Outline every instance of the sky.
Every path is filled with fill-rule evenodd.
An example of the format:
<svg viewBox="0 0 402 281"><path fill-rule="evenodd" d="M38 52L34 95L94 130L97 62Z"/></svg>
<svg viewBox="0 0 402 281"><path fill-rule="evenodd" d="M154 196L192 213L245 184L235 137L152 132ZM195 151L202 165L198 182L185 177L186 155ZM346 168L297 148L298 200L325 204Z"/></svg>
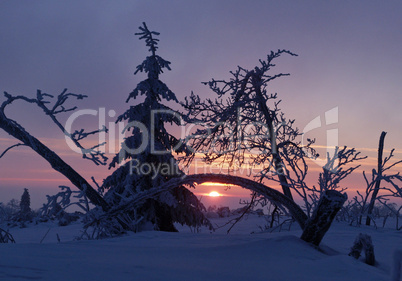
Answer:
<svg viewBox="0 0 402 281"><path fill-rule="evenodd" d="M398 1L140 1L2 1L0 5L0 90L16 95L34 96L37 89L57 96L65 87L71 92L88 95L88 99L75 103L82 109L121 113L130 106L124 102L136 84L145 78L144 74L132 75L136 68L148 54L144 42L133 35L144 20L150 29L161 33L158 54L171 62L172 71L166 72L160 77L181 101L193 91L203 97L214 97L213 93L200 82L230 77L228 73L239 65L251 69L272 50L286 49L296 53L297 57L284 56L278 59L274 71L292 74L272 83L269 90L277 93L282 102L281 106L287 118L296 120L296 125L310 137L317 137L317 145L326 146L328 132L337 132L336 143L341 146L354 147L369 157L361 167L368 171L375 167L375 156L381 131L386 131L385 147L387 152L392 148L396 148L395 159L402 159L401 127L402 115L400 108L402 103L402 31L402 3ZM29 188L34 207L45 201L45 194L56 194L58 185L69 185L68 181L53 171L47 163L28 149L21 147L8 152L0 161L0 201L6 202L13 198L20 198L24 188ZM6 113L58 153L89 180L93 174L99 183L111 171L84 161L67 147L61 131L36 107L19 102L11 105ZM88 116L77 118L76 126L90 129L98 126L99 116ZM0 136L0 152L16 142L2 130ZM350 188L357 189L365 187L361 174L352 176L348 183ZM308 126L320 119L322 125L312 128ZM113 122L115 118L105 115L106 123ZM61 121L69 120L67 114Z"/></svg>

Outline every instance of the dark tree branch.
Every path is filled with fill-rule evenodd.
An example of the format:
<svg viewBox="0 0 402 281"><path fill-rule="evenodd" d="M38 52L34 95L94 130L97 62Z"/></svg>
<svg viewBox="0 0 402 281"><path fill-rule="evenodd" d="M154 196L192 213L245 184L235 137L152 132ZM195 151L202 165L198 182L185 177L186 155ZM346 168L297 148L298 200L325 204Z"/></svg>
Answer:
<svg viewBox="0 0 402 281"><path fill-rule="evenodd" d="M4 153L0 154L0 158L1 158L10 150L15 147L22 146L26 145L22 143L18 143L18 144L13 145L9 147L4 151L2 152Z"/></svg>
<svg viewBox="0 0 402 281"><path fill-rule="evenodd" d="M44 93L37 89L36 99L28 98L24 96L13 96L4 91L6 99L1 105L0 109L3 113L7 106L18 99L26 102L35 104L44 111L66 136L70 138L77 147L80 148L84 159L88 159L97 165L106 165L108 159L105 154L98 149L106 143L99 144L90 148L84 148L79 141L91 135L93 135L102 132L107 132L107 128L105 127L90 132L86 132L82 129L73 133L68 132L65 128L59 121L56 116L57 114L69 112L75 110L77 106L66 108L65 105L66 101L71 97L81 100L87 97L86 95L67 93L67 89L64 89L57 97L53 105L49 107L51 102L46 98L54 99L54 96Z"/></svg>
<svg viewBox="0 0 402 281"><path fill-rule="evenodd" d="M197 174L195 175L189 175L182 177L174 178L156 188L153 188L147 191L140 193L134 198L128 202L110 210L105 216L118 215L129 209L133 206L137 206L149 198L152 198L160 194L178 186L187 185L194 186L194 184L200 184L204 182L208 182L213 181L213 182L230 184L239 186L243 188L251 190L265 197L276 205L285 207L303 229L307 220L307 217L297 204L287 197L278 191L267 186L249 179L235 176L219 174Z"/></svg>
<svg viewBox="0 0 402 281"><path fill-rule="evenodd" d="M106 202L91 186L87 181L70 166L59 157L56 153L51 150L36 138L28 133L22 126L15 121L6 117L4 109L15 100L19 99L38 104L39 101L35 99L29 99L23 96L13 97L5 92L7 100L3 102L0 108L0 128L23 143L21 144L28 146L47 161L52 167L55 170L67 177L73 185L74 185L80 190L84 191L89 200L95 205L102 207L102 209L106 211L110 208ZM41 98L48 95L40 95Z"/></svg>
<svg viewBox="0 0 402 281"><path fill-rule="evenodd" d="M282 160L282 156L279 150L288 142L300 146L294 139L301 134L293 127L293 121L286 121L278 107L279 101L275 101L277 94L268 94L266 89L268 83L277 78L290 75L281 73L269 76L269 70L276 65L271 62L282 54L296 55L286 50L278 50L267 55L267 60L259 60L260 64L252 70L248 70L239 66L235 71L231 71L232 78L228 81L211 79L213 80L203 83L209 86L211 90L217 94L218 98L214 100L208 99L201 101L200 97L192 93L183 105L188 111L186 121L191 123L198 122L203 124L204 128L199 129L187 140L195 151L204 154L204 160L208 163L214 162L227 167L228 171L235 170L246 164L254 165L268 163L268 169L274 168L275 172L264 170L257 177L261 181L266 178L266 173L272 173L278 178L285 195L292 198L286 173L286 168ZM185 159L185 163L189 164L195 156ZM268 106L268 103L273 101L272 105ZM246 163L247 159L251 162Z"/></svg>

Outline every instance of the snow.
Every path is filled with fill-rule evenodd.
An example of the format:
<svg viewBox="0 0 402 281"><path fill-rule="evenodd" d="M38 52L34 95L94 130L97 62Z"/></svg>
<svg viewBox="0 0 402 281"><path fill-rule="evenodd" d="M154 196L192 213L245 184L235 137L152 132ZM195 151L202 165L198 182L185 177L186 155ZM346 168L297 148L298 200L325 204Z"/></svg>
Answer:
<svg viewBox="0 0 402 281"><path fill-rule="evenodd" d="M299 239L301 232L296 223L292 224L290 231L284 230L272 233L261 232L259 227L265 224L264 218L254 215L250 215L234 228L230 235L225 234L228 226L219 229L213 233L203 229L200 233L193 233L186 227L180 227L180 233L147 231L115 238L100 240L74 240L80 233L82 226L78 223L62 227L50 222L37 225L30 225L26 228L10 228L17 244L0 244L0 280L7 280L279 280L389 280L394 250L402 243L402 232L391 229L376 229L372 227L353 227L343 223L335 222L324 238L319 250ZM347 255L356 237L360 232L372 236L377 262L375 267L367 265L363 262L364 256L357 260ZM223 225L229 218L212 219L215 224ZM57 233L61 242L57 242Z"/></svg>

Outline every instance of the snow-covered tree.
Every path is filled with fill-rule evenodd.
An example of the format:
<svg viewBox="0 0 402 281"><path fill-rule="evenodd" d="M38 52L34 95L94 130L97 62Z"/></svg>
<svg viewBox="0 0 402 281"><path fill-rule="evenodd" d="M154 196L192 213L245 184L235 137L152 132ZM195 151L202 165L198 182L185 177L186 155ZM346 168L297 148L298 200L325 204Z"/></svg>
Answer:
<svg viewBox="0 0 402 281"><path fill-rule="evenodd" d="M212 80L204 83L216 94L216 98L202 100L199 96L192 93L183 105L188 111L186 122L196 123L200 126L193 135L187 137L187 142L196 152L203 153L205 162L217 164L226 169L229 174L233 174L247 170L247 176L254 175L255 179L260 182L266 181L279 183L285 196L293 201L292 189L304 200L307 215L311 219L303 226L304 231L301 239L318 245L328 229L334 217L348 197L340 193L344 190L339 187L339 182L352 172L356 167L344 169L344 165L360 159L359 154L353 149L344 148L340 150L336 148L334 157L327 157L327 164L320 175L318 188L314 187L309 188L306 182L308 167L306 160L309 156L314 158L318 156L313 147L314 140L307 138L307 143L303 145L301 138L302 133L294 125L294 120L287 119L279 107L280 101L276 93L270 93L271 81L290 74L286 73L271 73L275 66L274 61L282 55L297 56L288 50L271 51L265 60L259 60L259 64L250 70L239 66L236 70L230 72L231 76L229 80ZM196 154L182 159L189 165ZM254 194L251 202L262 202L266 199L254 200ZM317 223L323 220L327 221L326 225Z"/></svg>
<svg viewBox="0 0 402 281"><path fill-rule="evenodd" d="M282 73L272 75L270 71L276 65L272 62L283 54L297 56L288 50L280 50L269 53L266 60L260 60L260 64L250 71L240 66L235 70L231 72L231 80L217 80L213 79L209 82L203 83L209 86L211 90L217 94L217 98L203 100L197 95L192 94L186 101L184 105L188 112L188 121L197 122L204 125L188 141L197 152L204 152L206 162L218 163L228 168L229 172L237 170L244 166L260 168L260 173L256 175L259 181L269 178L277 178L285 195L292 199L291 191L287 176L287 172L283 159L283 154L291 154L299 158L304 156L304 152L308 150L313 154L311 147L313 140L308 140L307 144L303 149L298 138L301 134L298 129L293 126L294 120L287 120L278 106L280 102L276 93L272 94L268 92L270 83L277 78L289 75Z"/></svg>
<svg viewBox="0 0 402 281"><path fill-rule="evenodd" d="M30 201L30 196L29 192L27 188L24 188L24 191L21 197L20 204L20 208L21 216L29 216L30 212L31 214Z"/></svg>
<svg viewBox="0 0 402 281"><path fill-rule="evenodd" d="M126 102L137 99L141 95L145 97L144 101L132 106L117 118L117 122L123 121L128 123L125 129L132 133L123 141L121 150L114 158L110 164L110 168L120 165L103 183L102 188L108 190L104 197L110 205L117 206L124 203L137 194L158 186L172 178L185 175L178 167L173 153L182 153L189 154L190 152L182 142L167 131L165 124L181 125L181 114L162 103L171 102L178 103L176 96L159 78L164 69L170 70L170 62L165 60L156 54L158 46L157 32L149 30L144 22L137 34L140 40L144 39L151 54L138 66L134 74L141 72L147 73L147 79L140 82L130 94ZM202 212L205 208L191 191L183 186L178 186L172 190L159 195L155 198L146 200L143 204L132 207L130 216L137 221L150 222L154 224L155 229L163 231L177 231L173 224L175 222L195 227L202 225L210 225Z"/></svg>
<svg viewBox="0 0 402 281"><path fill-rule="evenodd" d="M270 51L265 60L259 60L259 64L250 70L239 66L236 70L230 72L231 76L229 80L212 80L205 83L213 92L217 94L217 98L203 100L195 94L186 99L185 107L188 111L188 121L202 124L201 128L192 135L188 137L188 141L195 151L204 153L204 160L208 163L220 164L231 173L247 170L260 182L267 181L276 181L282 188L283 194L292 199L292 191L303 199L307 215L311 215L321 194L326 190L339 188L339 182L353 171L356 167L346 169L342 167L354 161L361 159L358 152L350 148L336 149L333 157L328 157L319 180L319 187L309 187L306 182L308 167L306 159L318 157L313 145L315 140L307 139L303 146L301 137L302 133L294 124L295 120L287 119L284 112L278 107L281 101L276 93L270 93L270 85L276 79L290 75L286 73L272 73L275 66L275 61L282 55L297 56L288 50ZM186 159L189 164L191 157Z"/></svg>

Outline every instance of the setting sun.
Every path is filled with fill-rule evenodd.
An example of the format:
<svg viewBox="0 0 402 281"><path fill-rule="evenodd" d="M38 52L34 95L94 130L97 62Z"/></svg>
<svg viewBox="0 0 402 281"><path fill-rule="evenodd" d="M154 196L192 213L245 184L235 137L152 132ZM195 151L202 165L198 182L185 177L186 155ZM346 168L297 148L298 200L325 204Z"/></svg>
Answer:
<svg viewBox="0 0 402 281"><path fill-rule="evenodd" d="M218 197L222 195L218 193L219 192L213 191L208 194L210 197Z"/></svg>

